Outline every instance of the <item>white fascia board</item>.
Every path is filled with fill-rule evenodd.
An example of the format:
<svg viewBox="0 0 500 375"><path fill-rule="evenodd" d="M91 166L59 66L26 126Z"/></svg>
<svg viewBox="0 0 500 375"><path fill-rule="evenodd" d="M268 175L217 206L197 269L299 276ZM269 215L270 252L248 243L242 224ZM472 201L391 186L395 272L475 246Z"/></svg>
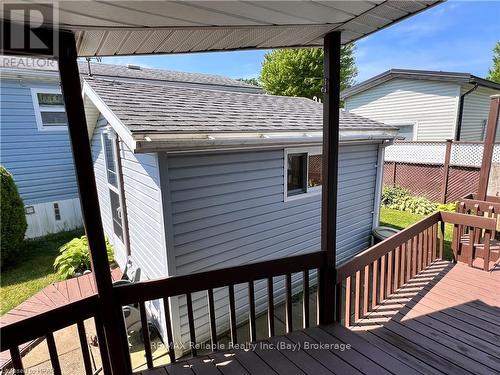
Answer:
<svg viewBox="0 0 500 375"><path fill-rule="evenodd" d="M83 83L83 91L84 95L88 97L112 127L118 135L125 143L132 152L136 152L136 142L127 128L120 120L111 110L91 87L85 80Z"/></svg>
<svg viewBox="0 0 500 375"><path fill-rule="evenodd" d="M210 150L262 148L292 146L295 147L301 146L322 145L322 132L301 133L293 132L282 132L280 133L228 133L196 134L135 134L134 137L136 144L136 152L157 152L164 151L169 152ZM378 131L373 131L341 132L340 143L362 142L360 143L372 142L381 143L388 140L392 140L396 135L398 131L389 131L382 130Z"/></svg>

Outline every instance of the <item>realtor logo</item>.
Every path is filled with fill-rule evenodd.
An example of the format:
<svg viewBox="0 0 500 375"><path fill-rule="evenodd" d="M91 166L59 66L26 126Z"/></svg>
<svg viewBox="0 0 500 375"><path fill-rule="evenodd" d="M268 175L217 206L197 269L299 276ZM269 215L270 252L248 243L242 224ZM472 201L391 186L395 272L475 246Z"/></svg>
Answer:
<svg viewBox="0 0 500 375"><path fill-rule="evenodd" d="M2 3L1 8L2 18L7 21L2 22L1 33L1 41L0 52L13 54L17 53L22 54L49 55L54 55L54 49L57 45L58 32L55 26L57 25L56 10L51 3L24 4L16 3Z"/></svg>

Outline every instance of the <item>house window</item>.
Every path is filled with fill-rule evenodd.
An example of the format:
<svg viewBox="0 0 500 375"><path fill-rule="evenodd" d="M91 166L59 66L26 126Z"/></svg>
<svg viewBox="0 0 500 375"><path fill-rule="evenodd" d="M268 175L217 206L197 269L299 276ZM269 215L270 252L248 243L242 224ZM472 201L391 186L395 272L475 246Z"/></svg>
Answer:
<svg viewBox="0 0 500 375"><path fill-rule="evenodd" d="M414 124L405 124L403 125L395 125L399 128L398 135L399 137L403 137L405 140L409 141L413 141L414 139Z"/></svg>
<svg viewBox="0 0 500 375"><path fill-rule="evenodd" d="M322 160L321 149L315 148L313 149L305 149L297 150L291 149L285 150L285 200L291 199L321 192L322 178Z"/></svg>
<svg viewBox="0 0 500 375"><path fill-rule="evenodd" d="M102 143L103 147L106 171L108 187L110 196L111 215L113 223L113 232L122 243L124 239L122 217L122 211L120 195L120 191L118 187L117 161L116 138L116 134L110 129L102 133Z"/></svg>
<svg viewBox="0 0 500 375"><path fill-rule="evenodd" d="M65 130L68 124L64 105L63 96L59 90L41 89L32 89L32 96L37 124L38 130Z"/></svg>

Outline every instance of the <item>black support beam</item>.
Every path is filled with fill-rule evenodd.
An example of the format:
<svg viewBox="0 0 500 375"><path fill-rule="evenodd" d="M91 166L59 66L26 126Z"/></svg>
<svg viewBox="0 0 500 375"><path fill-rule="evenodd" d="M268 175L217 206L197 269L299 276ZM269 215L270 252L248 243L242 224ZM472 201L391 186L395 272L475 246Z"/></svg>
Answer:
<svg viewBox="0 0 500 375"><path fill-rule="evenodd" d="M335 318L336 244L336 232L338 169L339 123L340 91L340 66L341 32L333 32L326 35L324 39L324 84L323 107L323 124L322 195L321 238L321 249L326 252L326 264L320 271L318 296L320 304L318 311L318 320L320 324L329 324L334 322Z"/></svg>

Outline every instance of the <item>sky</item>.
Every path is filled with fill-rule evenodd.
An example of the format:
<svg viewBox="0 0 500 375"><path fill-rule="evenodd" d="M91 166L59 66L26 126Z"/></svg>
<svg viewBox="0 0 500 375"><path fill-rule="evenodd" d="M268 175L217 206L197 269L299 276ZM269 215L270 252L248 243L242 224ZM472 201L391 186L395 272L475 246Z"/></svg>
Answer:
<svg viewBox="0 0 500 375"><path fill-rule="evenodd" d="M360 82L391 68L438 70L470 73L482 77L486 76L492 61L492 50L496 42L500 40L500 1L448 1L358 41L355 54L358 74L354 81ZM252 51L228 52L132 57L103 58L103 62L119 64L137 64L141 66L183 71L225 75L232 78L251 78L259 75L264 55L267 51Z"/></svg>

